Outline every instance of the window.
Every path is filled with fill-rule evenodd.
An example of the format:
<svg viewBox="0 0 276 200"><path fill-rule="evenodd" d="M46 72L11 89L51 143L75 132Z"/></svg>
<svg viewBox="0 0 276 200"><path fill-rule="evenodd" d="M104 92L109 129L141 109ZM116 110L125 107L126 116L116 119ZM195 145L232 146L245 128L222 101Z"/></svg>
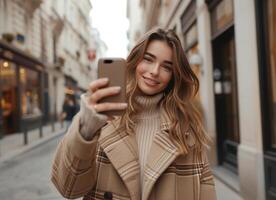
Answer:
<svg viewBox="0 0 276 200"><path fill-rule="evenodd" d="M40 95L40 83L39 72L20 66L20 75L21 95L21 107L22 115L25 116L35 115L39 115L41 114Z"/></svg>
<svg viewBox="0 0 276 200"><path fill-rule="evenodd" d="M233 10L233 0L222 0L214 9L211 14L212 20L212 30L213 34L214 34L221 31L226 27L233 22L234 15Z"/></svg>
<svg viewBox="0 0 276 200"><path fill-rule="evenodd" d="M197 25L195 22L187 31L184 35L184 45L185 49L190 48L196 43L197 43L198 34L197 29Z"/></svg>

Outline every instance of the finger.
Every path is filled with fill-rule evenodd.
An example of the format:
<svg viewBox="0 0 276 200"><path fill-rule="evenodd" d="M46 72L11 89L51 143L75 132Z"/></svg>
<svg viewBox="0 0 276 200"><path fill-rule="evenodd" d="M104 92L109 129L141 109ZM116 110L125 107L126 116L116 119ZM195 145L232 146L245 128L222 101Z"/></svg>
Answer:
<svg viewBox="0 0 276 200"><path fill-rule="evenodd" d="M95 104L100 100L105 97L110 96L111 96L115 95L119 93L121 89L121 87L115 86L111 87L110 87L99 89L90 96L90 103Z"/></svg>
<svg viewBox="0 0 276 200"><path fill-rule="evenodd" d="M100 78L96 80L95 80L90 83L89 88L88 90L93 93L93 92L98 91L96 90L102 87L106 86L109 81L109 79L107 78Z"/></svg>
<svg viewBox="0 0 276 200"><path fill-rule="evenodd" d="M102 103L94 105L94 108L96 112L101 112L113 110L123 110L127 108L127 103Z"/></svg>

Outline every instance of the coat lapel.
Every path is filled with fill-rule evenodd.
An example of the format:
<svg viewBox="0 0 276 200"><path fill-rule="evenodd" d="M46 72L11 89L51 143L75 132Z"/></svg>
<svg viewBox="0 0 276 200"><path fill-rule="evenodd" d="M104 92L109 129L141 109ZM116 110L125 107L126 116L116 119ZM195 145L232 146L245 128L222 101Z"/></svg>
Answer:
<svg viewBox="0 0 276 200"><path fill-rule="evenodd" d="M131 198L136 200L140 199L140 170L138 156L138 149L136 140L135 135L128 135L122 130L116 130L120 122L119 118L117 118L108 125L102 129L101 135L99 139L99 143L105 153L125 184L131 196Z"/></svg>
<svg viewBox="0 0 276 200"><path fill-rule="evenodd" d="M169 130L172 124L164 108L161 108L161 119L160 132L156 133L149 153L147 162L144 171L143 186L143 190L142 199L144 200L148 199L152 189L155 183L160 176L172 163L180 154L179 150L175 143L170 139L169 134ZM195 144L195 140L191 133L185 133L187 141L188 146L191 147Z"/></svg>
<svg viewBox="0 0 276 200"><path fill-rule="evenodd" d="M171 123L164 109L161 109L161 117L160 132L156 133L149 153L146 165L144 169L143 188L142 200L147 200L153 187L156 181L159 177L166 169L176 158L179 154L179 152L177 146L173 143L169 137L168 131L171 125Z"/></svg>
<svg viewBox="0 0 276 200"><path fill-rule="evenodd" d="M116 130L120 122L120 118L117 118L108 125L103 128L99 139L99 143L102 148L125 184L131 196L131 199L140 200L140 170L137 144L135 134L127 135L124 130ZM143 189L142 200L147 200L155 183L160 176L180 154L176 145L170 139L168 131L171 127L171 123L167 114L163 108L161 108L161 117L160 132L156 133L148 157L146 165L144 169ZM195 141L194 137L188 133L187 136L187 142L190 147L194 145Z"/></svg>

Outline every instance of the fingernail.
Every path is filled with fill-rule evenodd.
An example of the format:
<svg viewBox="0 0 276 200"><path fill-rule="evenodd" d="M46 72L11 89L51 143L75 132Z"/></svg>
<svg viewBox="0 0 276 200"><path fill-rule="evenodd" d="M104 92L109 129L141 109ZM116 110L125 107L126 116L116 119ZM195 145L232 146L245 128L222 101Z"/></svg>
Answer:
<svg viewBox="0 0 276 200"><path fill-rule="evenodd" d="M103 77L103 81L106 82L109 80L109 79L105 77L104 79Z"/></svg>
<svg viewBox="0 0 276 200"><path fill-rule="evenodd" d="M119 90L120 92L121 88L120 86L116 86L115 88L118 92Z"/></svg>
<svg viewBox="0 0 276 200"><path fill-rule="evenodd" d="M126 103L122 103L123 108L124 107L127 107L128 104Z"/></svg>

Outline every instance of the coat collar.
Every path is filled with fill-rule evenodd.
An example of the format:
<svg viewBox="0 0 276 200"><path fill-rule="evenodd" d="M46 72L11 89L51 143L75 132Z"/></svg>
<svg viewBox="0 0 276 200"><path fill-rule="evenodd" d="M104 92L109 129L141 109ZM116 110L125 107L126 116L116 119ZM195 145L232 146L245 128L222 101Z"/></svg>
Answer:
<svg viewBox="0 0 276 200"><path fill-rule="evenodd" d="M112 164L124 182L131 196L131 199L140 199L140 190L141 192L140 183L140 170L137 144L135 134L130 135L126 134L124 130L117 130L120 122L120 118L117 118L110 122L107 126L103 128L99 140L99 144L103 149ZM163 108L161 108L161 117L160 132L156 133L148 156L148 160L144 169L144 178L142 199L147 199L156 181L159 177L166 169L177 157L180 153L177 147L171 139L170 139L168 130L169 130L172 124L167 114ZM189 146L194 145L194 139L187 137Z"/></svg>
<svg viewBox="0 0 276 200"><path fill-rule="evenodd" d="M138 153L138 149L136 139L134 134L130 135L126 134L124 130L117 129L120 123L120 118L113 119L109 124L102 129L99 141L100 146L103 150L125 184L129 192L131 199L136 200L140 200L140 171Z"/></svg>
<svg viewBox="0 0 276 200"><path fill-rule="evenodd" d="M148 199L148 198L155 183L160 176L166 169L176 158L179 154L178 148L177 147L172 141L169 136L169 130L172 124L170 120L169 121L169 117L163 108L161 110L161 117L160 132L157 132L153 140L149 153L146 165L145 164L144 171L143 188L142 199Z"/></svg>

